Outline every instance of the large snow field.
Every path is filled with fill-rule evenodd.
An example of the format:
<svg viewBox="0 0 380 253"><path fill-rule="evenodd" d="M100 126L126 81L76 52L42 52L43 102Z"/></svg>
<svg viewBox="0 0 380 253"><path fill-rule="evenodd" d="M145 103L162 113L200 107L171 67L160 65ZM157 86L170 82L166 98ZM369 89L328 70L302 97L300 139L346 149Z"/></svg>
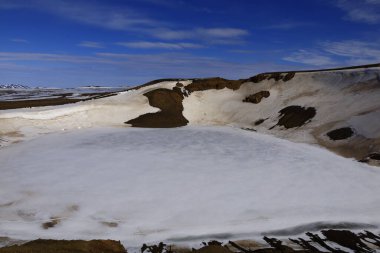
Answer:
<svg viewBox="0 0 380 253"><path fill-rule="evenodd" d="M50 238L67 239L83 239L108 238L120 240L129 246L138 246L142 243L165 240L177 241L186 238L208 238L221 236L252 239L266 232L317 222L336 223L345 222L378 225L380 221L380 170L336 155L326 150L305 144L299 144L244 130L224 127L184 127L171 129L97 128L45 135L30 141L15 144L0 150L0 235L20 239ZM53 219L60 222L47 229L41 225Z"/></svg>

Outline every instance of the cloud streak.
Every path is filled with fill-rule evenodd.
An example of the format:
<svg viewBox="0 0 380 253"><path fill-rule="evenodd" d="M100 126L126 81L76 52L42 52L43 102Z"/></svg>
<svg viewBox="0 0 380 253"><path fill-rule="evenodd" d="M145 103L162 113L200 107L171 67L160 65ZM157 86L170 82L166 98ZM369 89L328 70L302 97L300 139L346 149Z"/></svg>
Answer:
<svg viewBox="0 0 380 253"><path fill-rule="evenodd" d="M244 42L245 37L246 37L250 34L248 30L238 28L224 27L216 27L212 28L197 28L185 30L177 30L175 29L161 28L148 31L150 35L156 38L164 40L181 40L186 39L197 40L205 42L211 44L238 44Z"/></svg>
<svg viewBox="0 0 380 253"><path fill-rule="evenodd" d="M380 0L336 0L336 6L345 12L345 16L344 19L349 20L354 22L358 22L370 24L380 24Z"/></svg>
<svg viewBox="0 0 380 253"><path fill-rule="evenodd" d="M310 22L299 22L289 21L285 21L280 23L266 26L263 27L263 29L283 30L288 30L305 27L315 26L317 24Z"/></svg>
<svg viewBox="0 0 380 253"><path fill-rule="evenodd" d="M212 44L235 44L243 42L243 38L250 34L247 30L233 27L215 27L209 28L199 27L195 27L191 29L174 29L175 24L171 24L163 21L151 18L139 12L138 10L131 8L104 5L97 3L91 3L83 1L73 1L57 0L53 1L43 0L31 0L27 1L23 0L2 0L0 3L0 9L33 9L56 15L62 18L72 20L84 24L91 25L113 30L130 31L146 35L163 40L180 40L189 39L199 41L205 41ZM86 43L87 47L91 47L90 43ZM161 48L165 47L162 44Z"/></svg>
<svg viewBox="0 0 380 253"><path fill-rule="evenodd" d="M99 42L91 41L83 41L77 45L81 47L94 48L104 48L103 44Z"/></svg>
<svg viewBox="0 0 380 253"><path fill-rule="evenodd" d="M24 39L16 38L11 39L12 42L19 43L29 43L29 41Z"/></svg>
<svg viewBox="0 0 380 253"><path fill-rule="evenodd" d="M289 56L283 58L283 60L293 62L299 63L316 66L327 66L336 64L337 63L331 59L333 58L330 57L317 52L314 52L306 50L298 50L298 51L294 53Z"/></svg>
<svg viewBox="0 0 380 253"><path fill-rule="evenodd" d="M327 66L336 65L337 63L347 65L358 65L376 63L380 62L380 43L374 42L354 40L347 40L343 41L327 41L319 43L317 49L309 50L300 50L291 54L292 55L283 58L283 60L287 61L300 63L308 65L321 66Z"/></svg>
<svg viewBox="0 0 380 253"><path fill-rule="evenodd" d="M114 44L130 48L145 49L167 49L172 50L191 49L202 48L203 46L199 44L182 42L177 43L157 42L142 41L139 41L135 42L119 42Z"/></svg>
<svg viewBox="0 0 380 253"><path fill-rule="evenodd" d="M91 3L83 1L71 1L57 0L53 1L43 0L31 0L27 1L23 0L2 0L0 3L0 9L33 9L50 13L66 19L70 19L85 24L93 25L109 29L120 30L124 30L133 29L137 26L142 27L156 27L159 22L139 14L137 10L130 8L119 8L111 7L97 3Z"/></svg>
<svg viewBox="0 0 380 253"><path fill-rule="evenodd" d="M323 50L333 55L347 58L346 62L350 64L360 64L373 63L380 62L380 48L379 43L373 42L360 41L352 40L346 40L348 41L332 42L327 42L321 43Z"/></svg>

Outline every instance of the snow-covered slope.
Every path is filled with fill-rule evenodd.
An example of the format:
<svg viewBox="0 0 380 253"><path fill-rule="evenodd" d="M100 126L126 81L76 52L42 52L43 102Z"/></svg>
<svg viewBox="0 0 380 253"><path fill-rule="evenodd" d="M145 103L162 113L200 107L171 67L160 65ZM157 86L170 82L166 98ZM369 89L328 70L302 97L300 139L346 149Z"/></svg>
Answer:
<svg viewBox="0 0 380 253"><path fill-rule="evenodd" d="M326 150L304 144L297 144L266 135L225 127L187 127L174 129L125 129L107 128L75 131L48 135L0 150L0 235L23 240L40 238L79 239L109 238L119 240L129 247L160 241L182 243L212 239L260 239L263 233L288 236L323 228L335 227L378 230L380 219L380 171L376 168L340 157Z"/></svg>
<svg viewBox="0 0 380 253"><path fill-rule="evenodd" d="M226 125L249 129L297 142L309 143L323 146L343 156L374 163L379 160L380 144L380 65L348 69L320 71L276 73L261 74L249 79L233 81L215 78L207 79L157 81L110 97L60 106L0 111L0 135L11 142L23 138L14 136L15 133L26 138L40 134L59 130L97 126L115 126L168 127L188 125Z"/></svg>

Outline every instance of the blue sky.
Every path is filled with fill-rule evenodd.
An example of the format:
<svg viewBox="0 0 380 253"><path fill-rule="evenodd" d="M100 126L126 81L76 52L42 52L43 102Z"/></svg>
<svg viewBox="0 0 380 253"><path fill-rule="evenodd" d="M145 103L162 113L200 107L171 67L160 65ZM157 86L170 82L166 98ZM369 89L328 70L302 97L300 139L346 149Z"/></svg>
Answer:
<svg viewBox="0 0 380 253"><path fill-rule="evenodd" d="M232 79L245 78L261 72L284 70L311 69L372 63L380 62L380 0L123 0L96 1L66 0L0 0L0 83L17 83L36 86L71 87L85 85L131 85L140 84L153 79L172 77L204 77L219 76Z"/></svg>

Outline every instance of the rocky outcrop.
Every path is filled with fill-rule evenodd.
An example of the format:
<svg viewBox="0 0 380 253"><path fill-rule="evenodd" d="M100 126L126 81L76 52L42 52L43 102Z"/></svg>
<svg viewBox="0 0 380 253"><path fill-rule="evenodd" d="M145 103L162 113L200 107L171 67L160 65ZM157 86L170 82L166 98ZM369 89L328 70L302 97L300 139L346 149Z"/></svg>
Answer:
<svg viewBox="0 0 380 253"><path fill-rule="evenodd" d="M256 104L260 103L263 98L268 98L270 96L270 92L268 91L261 91L254 94L247 96L243 101L243 102L247 102Z"/></svg>
<svg viewBox="0 0 380 253"><path fill-rule="evenodd" d="M155 89L144 94L148 99L151 106L155 107L160 109L160 111L155 113L150 113L144 114L134 119L125 122L126 124L130 124L134 127L157 128L165 128L185 126L189 122L182 114L183 108L182 101L184 97L182 93L177 90L161 89Z"/></svg>

